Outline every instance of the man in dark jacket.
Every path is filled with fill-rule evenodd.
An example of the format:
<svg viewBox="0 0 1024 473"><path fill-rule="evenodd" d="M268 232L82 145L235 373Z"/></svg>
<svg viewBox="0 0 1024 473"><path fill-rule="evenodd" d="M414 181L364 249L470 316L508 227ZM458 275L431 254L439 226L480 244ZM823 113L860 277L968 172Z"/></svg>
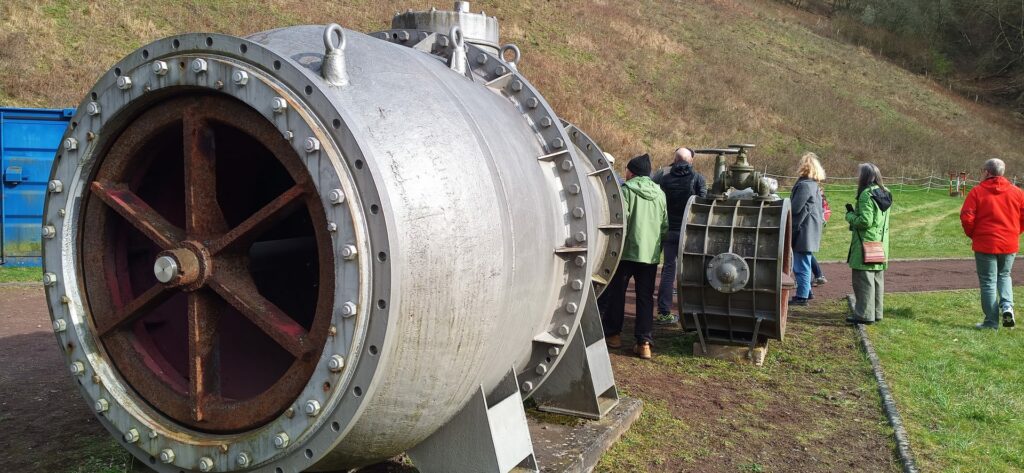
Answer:
<svg viewBox="0 0 1024 473"><path fill-rule="evenodd" d="M704 177L692 168L693 152L688 148L678 148L675 153L673 165L659 178L659 183L666 197L668 218L668 231L662 240L663 262L658 298L658 315L654 320L660 324L676 324L679 320L678 315L672 315L674 282L676 270L676 262L682 221L686 206L691 196L707 197L707 186Z"/></svg>

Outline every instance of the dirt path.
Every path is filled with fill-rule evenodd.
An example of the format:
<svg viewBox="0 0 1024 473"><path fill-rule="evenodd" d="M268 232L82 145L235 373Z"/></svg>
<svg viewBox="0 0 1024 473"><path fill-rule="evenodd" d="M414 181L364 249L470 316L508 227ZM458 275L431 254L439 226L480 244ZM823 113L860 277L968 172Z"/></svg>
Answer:
<svg viewBox="0 0 1024 473"><path fill-rule="evenodd" d="M897 261L891 263L885 275L886 293L932 291L966 289L977 289L979 285L973 260L950 259L946 260L931 260ZM851 292L852 271L845 263L825 263L820 266L829 283L813 289L815 297L826 299L840 298ZM1013 278L1017 285L1024 284L1024 261L1014 266Z"/></svg>

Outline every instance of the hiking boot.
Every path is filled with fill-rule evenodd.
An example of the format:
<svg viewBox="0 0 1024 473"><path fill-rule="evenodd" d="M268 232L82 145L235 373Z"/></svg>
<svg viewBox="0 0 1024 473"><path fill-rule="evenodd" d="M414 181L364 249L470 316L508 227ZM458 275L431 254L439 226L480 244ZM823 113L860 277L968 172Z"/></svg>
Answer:
<svg viewBox="0 0 1024 473"><path fill-rule="evenodd" d="M617 335L611 335L606 337L606 344L608 348L614 349L618 349L622 347L621 335L615 334Z"/></svg>
<svg viewBox="0 0 1024 473"><path fill-rule="evenodd" d="M867 320L863 320L855 317L851 317L853 316L845 318L846 322L855 325L861 324L864 325L871 325L875 323L875 321Z"/></svg>
<svg viewBox="0 0 1024 473"><path fill-rule="evenodd" d="M823 276L822 277L814 278L812 282L812 286L816 287L819 286L826 284L828 282L826 278Z"/></svg>
<svg viewBox="0 0 1024 473"><path fill-rule="evenodd" d="M1008 306L1002 310L1002 321L1003 327L1011 328L1015 327L1015 319L1013 310L1012 306Z"/></svg>
<svg viewBox="0 0 1024 473"><path fill-rule="evenodd" d="M652 357L651 345L648 342L638 343L638 344L634 346L634 353L640 358L646 360L650 360Z"/></svg>
<svg viewBox="0 0 1024 473"><path fill-rule="evenodd" d="M655 324L660 325L675 325L679 323L679 316L674 314L668 313L659 313L654 319Z"/></svg>
<svg viewBox="0 0 1024 473"><path fill-rule="evenodd" d="M984 322L975 324L974 328L978 330L998 330L998 326L991 326L987 325Z"/></svg>
<svg viewBox="0 0 1024 473"><path fill-rule="evenodd" d="M809 299L805 298L798 297L794 297L789 300L789 305L792 306L807 306L808 304Z"/></svg>

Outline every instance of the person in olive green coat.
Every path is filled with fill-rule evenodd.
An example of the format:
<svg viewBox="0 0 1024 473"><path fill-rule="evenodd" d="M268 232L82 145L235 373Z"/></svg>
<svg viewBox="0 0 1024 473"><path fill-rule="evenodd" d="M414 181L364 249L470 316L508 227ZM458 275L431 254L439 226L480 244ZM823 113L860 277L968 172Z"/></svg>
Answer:
<svg viewBox="0 0 1024 473"><path fill-rule="evenodd" d="M889 256L889 224L892 202L892 195L882 182L881 172L875 164L865 163L859 166L857 201L856 207L846 203L847 212L845 217L852 233L851 242L847 261L853 272L853 293L850 297L849 303L851 314L846 320L851 323L871 324L883 320L884 284L884 274ZM863 245L864 241L871 242L881 241L886 259L885 263L865 263Z"/></svg>
<svg viewBox="0 0 1024 473"><path fill-rule="evenodd" d="M660 187L650 179L651 165L649 156L645 154L630 161L627 166L626 183L621 187L625 213L626 233L620 263L608 286L602 295L602 319L607 343L610 348L621 348L621 332L623 328L626 290L630 279L634 279L636 292L635 353L641 358L650 360L652 339L655 282L661 254L661 240L668 227L666 197Z"/></svg>

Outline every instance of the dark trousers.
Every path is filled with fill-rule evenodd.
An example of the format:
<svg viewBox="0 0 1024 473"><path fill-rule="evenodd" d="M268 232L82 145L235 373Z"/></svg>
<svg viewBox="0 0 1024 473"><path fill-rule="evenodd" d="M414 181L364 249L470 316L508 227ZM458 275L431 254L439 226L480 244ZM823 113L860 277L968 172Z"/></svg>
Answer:
<svg viewBox="0 0 1024 473"><path fill-rule="evenodd" d="M812 253L811 260L811 268L813 276L815 279L823 277L823 273L815 256Z"/></svg>
<svg viewBox="0 0 1024 473"><path fill-rule="evenodd" d="M619 263L618 268L609 285L601 296L603 309L602 318L603 325L606 336L617 335L622 332L624 317L626 292L630 279L634 279L636 299L636 311L635 334L637 342L653 342L652 336L654 300L654 288L657 275L658 264L647 264L624 260Z"/></svg>
<svg viewBox="0 0 1024 473"><path fill-rule="evenodd" d="M676 271L676 265L680 236L680 232L668 232L662 240L663 258L663 263L660 284L658 291L658 313L663 314L673 313L673 294Z"/></svg>

